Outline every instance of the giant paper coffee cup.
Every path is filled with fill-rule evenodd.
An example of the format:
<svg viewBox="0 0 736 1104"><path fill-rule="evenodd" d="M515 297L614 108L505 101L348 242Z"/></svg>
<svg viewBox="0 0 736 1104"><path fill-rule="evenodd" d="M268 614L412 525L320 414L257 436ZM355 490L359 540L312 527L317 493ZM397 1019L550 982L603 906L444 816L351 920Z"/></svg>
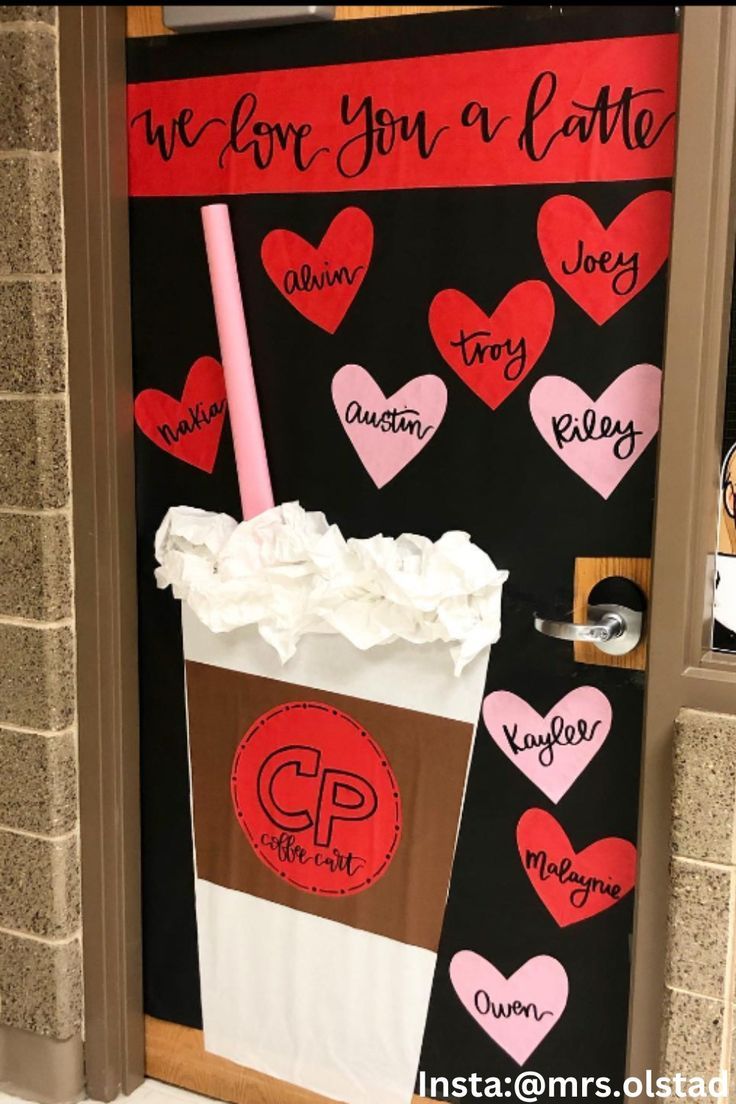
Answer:
<svg viewBox="0 0 736 1104"><path fill-rule="evenodd" d="M447 533L436 542L417 536L348 540L322 516L291 502L240 525L229 518L183 507L170 511L157 534L158 581L182 600L204 1046L207 1051L348 1104L408 1104L413 1091L445 907L470 755L483 692L490 645L499 637L501 592L506 576L464 533Z"/></svg>
<svg viewBox="0 0 736 1104"><path fill-rule="evenodd" d="M205 1050L349 1104L404 1104L412 1098L475 727L485 683L487 648L455 677L444 645L397 642L362 653L340 635L311 635L301 640L296 656L284 666L252 626L221 635L211 632L183 605L183 619L196 869L196 902Z"/></svg>

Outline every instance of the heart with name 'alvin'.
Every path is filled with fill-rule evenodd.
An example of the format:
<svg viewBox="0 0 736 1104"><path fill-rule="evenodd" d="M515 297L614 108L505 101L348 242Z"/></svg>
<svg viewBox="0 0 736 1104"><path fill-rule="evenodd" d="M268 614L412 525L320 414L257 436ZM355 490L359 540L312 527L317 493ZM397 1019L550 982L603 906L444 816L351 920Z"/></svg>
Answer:
<svg viewBox="0 0 736 1104"><path fill-rule="evenodd" d="M297 233L287 229L275 229L265 236L261 249L262 262L268 275L281 294L306 318L330 334L334 334L339 327L365 278L371 259L374 238L373 225L368 215L358 207L347 207L336 215L325 232L318 246L313 246Z"/></svg>
<svg viewBox="0 0 736 1104"><path fill-rule="evenodd" d="M608 226L604 226L590 206L580 198L570 195L558 195L547 200L540 210L537 229L540 250L551 275L559 285L598 325L602 325L643 290L660 270L668 257L671 225L672 197L670 191L656 190L642 194L629 203Z"/></svg>
<svg viewBox="0 0 736 1104"><path fill-rule="evenodd" d="M556 455L605 500L610 496L656 435L660 417L661 369L650 364L638 364L626 370L594 401L572 380L557 376L547 376L537 382L531 390L529 401L531 416L538 431Z"/></svg>
<svg viewBox="0 0 736 1104"><path fill-rule="evenodd" d="M588 919L616 905L633 889L636 877L637 853L633 843L620 837L603 837L576 853L561 824L550 813L538 808L530 808L522 815L517 826L517 843L523 868L540 899L558 924L563 927Z"/></svg>
<svg viewBox="0 0 736 1104"><path fill-rule="evenodd" d="M469 950L461 950L454 955L450 964L450 978L456 993L464 1007L490 1038L522 1066L555 1026L564 1012L568 1000L569 986L567 974L561 963L550 955L539 955L530 959L508 978L482 956Z"/></svg>
<svg viewBox="0 0 736 1104"><path fill-rule="evenodd" d="M226 404L224 373L221 364L212 357L202 356L190 366L180 401L160 390L152 388L141 391L135 399L134 408L135 421L139 428L155 445L176 458L211 474L214 467L223 427Z"/></svg>
<svg viewBox="0 0 736 1104"><path fill-rule="evenodd" d="M522 698L508 691L496 691L486 696L483 707L483 719L492 739L507 758L554 803L558 803L602 747L611 728L612 710L608 698L594 686L580 686L563 697L543 717Z"/></svg>
<svg viewBox="0 0 736 1104"><path fill-rule="evenodd" d="M469 297L456 289L444 289L434 297L429 310L429 324L431 333L439 352L447 363L475 394L494 410L500 406L532 370L546 347L551 333L555 311L553 297L547 284L538 280L528 280L513 287L489 316Z"/></svg>
<svg viewBox="0 0 736 1104"><path fill-rule="evenodd" d="M366 370L359 365L349 364L342 367L333 378L332 394L335 407L345 432L372 480L379 489L389 482L427 446L444 418L447 402L447 392L444 382L438 376L426 375L415 377L388 398Z"/></svg>

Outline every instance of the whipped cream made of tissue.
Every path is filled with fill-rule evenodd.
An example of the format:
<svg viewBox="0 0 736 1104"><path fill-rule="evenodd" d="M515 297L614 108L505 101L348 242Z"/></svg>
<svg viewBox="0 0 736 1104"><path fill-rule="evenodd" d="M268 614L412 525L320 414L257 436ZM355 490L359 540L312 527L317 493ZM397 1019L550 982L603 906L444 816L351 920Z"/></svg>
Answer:
<svg viewBox="0 0 736 1104"><path fill-rule="evenodd" d="M366 539L344 538L338 526L329 524L322 512L306 512L297 501L272 508L249 521L238 523L227 515L184 506L170 508L155 535L156 579L160 589L171 585L175 597L185 601L209 630L219 633L253 624L285 663L295 652L300 638L307 633L339 632L361 651L399 639L417 643L440 641L449 643L456 675L484 648L498 641L501 625L501 592L509 572L497 569L491 560L463 531L447 532L434 543L423 536L404 534L395 539L379 535Z"/></svg>

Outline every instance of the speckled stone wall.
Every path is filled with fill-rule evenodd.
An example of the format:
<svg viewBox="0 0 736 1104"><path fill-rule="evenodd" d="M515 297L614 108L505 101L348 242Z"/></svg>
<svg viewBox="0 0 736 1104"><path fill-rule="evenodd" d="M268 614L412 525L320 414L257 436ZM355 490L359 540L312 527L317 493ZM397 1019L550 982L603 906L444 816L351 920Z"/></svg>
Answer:
<svg viewBox="0 0 736 1104"><path fill-rule="evenodd" d="M63 235L59 143L57 8L42 6L1 6L0 11L0 1031L31 1033L56 1043L79 1038L82 1014L75 702L75 653L72 586L66 342L62 269ZM37 1082L34 1095L48 1096ZM39 1076L27 1067L28 1078Z"/></svg>
<svg viewBox="0 0 736 1104"><path fill-rule="evenodd" d="M731 1082L736 1087L736 1048L733 1044L736 979L734 975L734 940L736 933L736 716L706 713L688 709L681 711L676 724L674 748L674 772L672 846L666 980L667 987L663 1039L663 1073L715 1076L722 1070L731 1070ZM731 1091L730 1100L736 1100L736 1092Z"/></svg>

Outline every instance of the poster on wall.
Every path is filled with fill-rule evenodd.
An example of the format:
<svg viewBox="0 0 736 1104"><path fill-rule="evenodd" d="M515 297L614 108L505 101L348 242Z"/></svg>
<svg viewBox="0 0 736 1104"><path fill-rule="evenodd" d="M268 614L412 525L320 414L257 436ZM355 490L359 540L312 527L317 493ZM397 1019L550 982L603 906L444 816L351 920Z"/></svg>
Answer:
<svg viewBox="0 0 736 1104"><path fill-rule="evenodd" d="M569 618L576 557L650 555L671 206L678 49L675 8L550 9L535 6L129 42L128 110L139 588L146 1012L157 1018L203 1029L205 1050L349 1104L409 1104L412 1094L450 1100L453 1080L476 1076L503 1087L524 1068L559 1076L624 1078L635 879L644 673L575 662L571 645L535 633L534 614ZM276 509L261 521L257 570L290 541L292 591L307 570L319 580L319 610L308 592L301 635L274 614L273 563L261 601L232 566L259 520L242 525L231 419L202 228L202 207L225 203L230 217ZM346 563L380 582L369 618L345 583ZM390 605L390 642L372 647Z"/></svg>
<svg viewBox="0 0 736 1104"><path fill-rule="evenodd" d="M718 523L714 577L714 600L712 641L714 650L736 653L736 365L734 361L736 332L735 328L736 312L732 303L731 316L731 326L724 406L724 421L721 466L719 484Z"/></svg>

